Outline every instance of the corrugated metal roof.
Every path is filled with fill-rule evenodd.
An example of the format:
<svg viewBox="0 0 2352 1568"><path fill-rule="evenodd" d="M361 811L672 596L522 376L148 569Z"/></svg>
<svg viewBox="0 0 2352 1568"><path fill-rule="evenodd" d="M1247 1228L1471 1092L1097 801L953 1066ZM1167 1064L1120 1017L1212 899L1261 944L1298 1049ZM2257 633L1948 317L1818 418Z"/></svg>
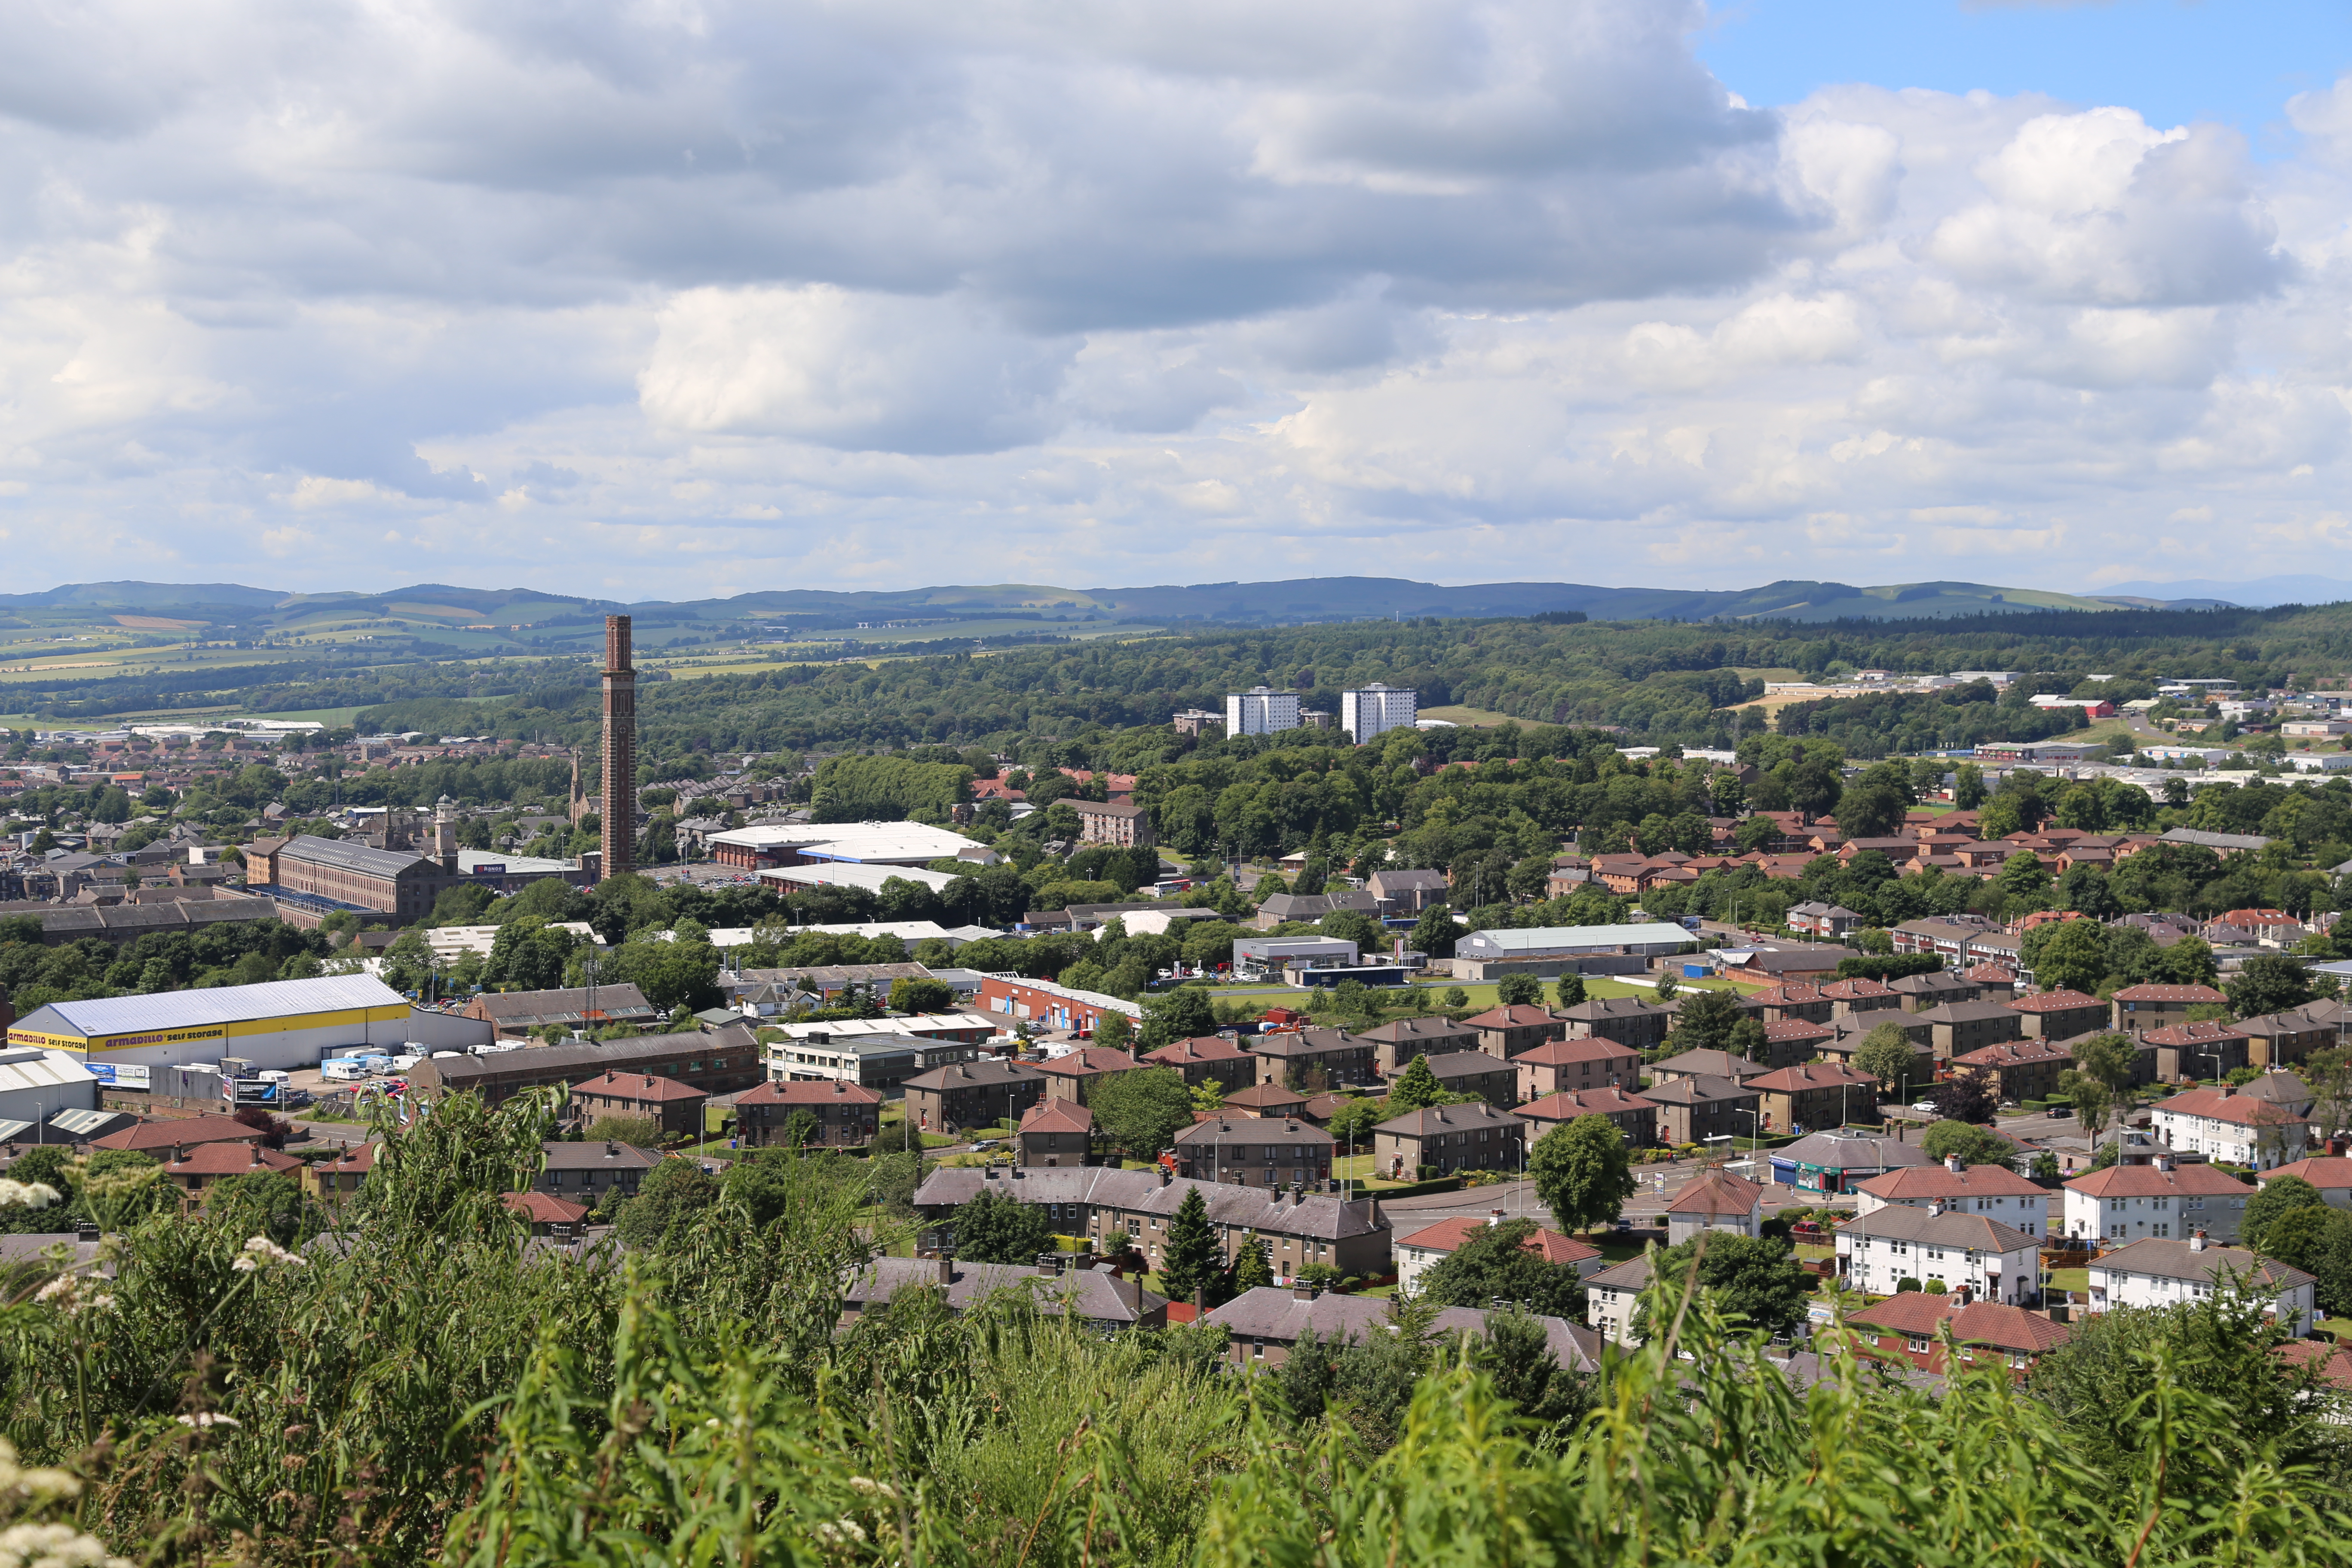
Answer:
<svg viewBox="0 0 2352 1568"><path fill-rule="evenodd" d="M373 976L354 975L323 977L106 999L52 1003L16 1023L16 1027L41 1033L80 1035L84 1037L291 1016L310 1013L406 1005L404 996Z"/></svg>
<svg viewBox="0 0 2352 1568"><path fill-rule="evenodd" d="M67 1053L35 1047L23 1047L0 1052L0 1092L66 1086L85 1085L94 1082L94 1076L79 1061Z"/></svg>

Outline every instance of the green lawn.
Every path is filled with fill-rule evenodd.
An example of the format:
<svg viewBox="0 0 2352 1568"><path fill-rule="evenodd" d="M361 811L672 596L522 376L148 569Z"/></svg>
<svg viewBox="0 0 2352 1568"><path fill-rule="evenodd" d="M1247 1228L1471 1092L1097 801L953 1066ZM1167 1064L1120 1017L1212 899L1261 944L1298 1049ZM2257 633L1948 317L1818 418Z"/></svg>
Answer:
<svg viewBox="0 0 2352 1568"><path fill-rule="evenodd" d="M2049 1289L2074 1292L2088 1292L2088 1268L2062 1268L2049 1270Z"/></svg>

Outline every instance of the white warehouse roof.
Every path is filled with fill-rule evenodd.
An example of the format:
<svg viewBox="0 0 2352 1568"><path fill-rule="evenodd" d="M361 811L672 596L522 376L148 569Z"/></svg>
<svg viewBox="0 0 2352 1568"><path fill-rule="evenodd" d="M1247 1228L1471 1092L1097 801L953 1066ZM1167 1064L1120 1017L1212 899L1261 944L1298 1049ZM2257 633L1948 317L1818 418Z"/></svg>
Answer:
<svg viewBox="0 0 2352 1568"><path fill-rule="evenodd" d="M1679 945L1693 939L1682 926L1663 921L1590 926L1501 929L1481 931L1461 939L1486 951L1549 952L1660 944Z"/></svg>
<svg viewBox="0 0 2352 1568"><path fill-rule="evenodd" d="M94 1082L96 1078L78 1058L63 1051L36 1047L21 1047L0 1051L0 1093L49 1088L85 1085Z"/></svg>
<svg viewBox="0 0 2352 1568"><path fill-rule="evenodd" d="M895 862L919 865L930 859L956 858L961 851L984 847L976 841L943 828L910 821L889 822L767 825L731 830L709 836L709 843L760 851L790 848L804 856L831 860L870 863Z"/></svg>
<svg viewBox="0 0 2352 1568"><path fill-rule="evenodd" d="M406 999L379 980L363 974L282 981L115 998L51 1003L16 1023L14 1028L98 1037L147 1030L245 1022L366 1008L407 1007ZM36 1020L53 1018L65 1026L58 1029Z"/></svg>

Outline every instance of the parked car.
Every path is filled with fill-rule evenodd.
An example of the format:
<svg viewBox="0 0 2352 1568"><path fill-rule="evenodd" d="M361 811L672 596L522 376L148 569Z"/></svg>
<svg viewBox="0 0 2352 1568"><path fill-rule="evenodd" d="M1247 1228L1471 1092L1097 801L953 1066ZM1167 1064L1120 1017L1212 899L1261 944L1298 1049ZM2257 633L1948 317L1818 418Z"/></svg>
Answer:
<svg viewBox="0 0 2352 1568"><path fill-rule="evenodd" d="M1930 1100L1914 1102L1909 1108L1914 1111L1927 1114L1937 1113L1940 1108L1937 1102Z"/></svg>

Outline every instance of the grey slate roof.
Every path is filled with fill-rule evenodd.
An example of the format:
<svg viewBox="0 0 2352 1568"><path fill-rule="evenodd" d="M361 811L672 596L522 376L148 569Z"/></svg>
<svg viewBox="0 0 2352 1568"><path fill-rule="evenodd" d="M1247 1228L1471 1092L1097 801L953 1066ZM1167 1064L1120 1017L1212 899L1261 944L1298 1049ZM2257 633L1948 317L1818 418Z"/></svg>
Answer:
<svg viewBox="0 0 2352 1568"><path fill-rule="evenodd" d="M1728 1052L1708 1049L1691 1049L1653 1064L1651 1073L1696 1074L1714 1078L1741 1079L1761 1076L1771 1069L1765 1064L1754 1062Z"/></svg>
<svg viewBox="0 0 2352 1568"><path fill-rule="evenodd" d="M1937 1163L1918 1144L1895 1139L1825 1132L1810 1135L1768 1154L1772 1161L1787 1161L1827 1170L1868 1169L1874 1171Z"/></svg>
<svg viewBox="0 0 2352 1568"><path fill-rule="evenodd" d="M1230 1142L1248 1144L1294 1145L1330 1152L1336 1142L1330 1133L1309 1123L1280 1119L1243 1117L1199 1122L1179 1133L1174 1141L1178 1147L1213 1145Z"/></svg>
<svg viewBox="0 0 2352 1568"><path fill-rule="evenodd" d="M421 864L437 873L440 864L415 852L381 850L362 843L304 835L297 837L278 851L278 860L337 868L373 876L393 878Z"/></svg>
<svg viewBox="0 0 2352 1568"><path fill-rule="evenodd" d="M1731 1100L1759 1100L1760 1094L1731 1079L1706 1075L1698 1075L1655 1085L1641 1091L1641 1098L1658 1104L1696 1104Z"/></svg>
<svg viewBox="0 0 2352 1568"><path fill-rule="evenodd" d="M648 1170L667 1156L630 1144L592 1141L572 1142L555 1141L542 1143L545 1170Z"/></svg>
<svg viewBox="0 0 2352 1568"><path fill-rule="evenodd" d="M550 1023L572 1023L584 1018L591 995L585 987L509 993L485 993L476 999L494 1024L510 1026L530 1026ZM595 1010L614 1020L649 1019L659 1016L634 983L599 984L594 991Z"/></svg>
<svg viewBox="0 0 2352 1568"><path fill-rule="evenodd" d="M1411 1111L1379 1124L1374 1131L1401 1136L1424 1137L1480 1128L1505 1130L1525 1128L1521 1117L1496 1109L1490 1102L1479 1101L1439 1107L1428 1107Z"/></svg>
<svg viewBox="0 0 2352 1568"><path fill-rule="evenodd" d="M2002 1018L2015 1019L2020 1016L2019 1011L1999 1002L1982 1001L1955 1001L1941 1004L1917 1013L1918 1018L1930 1023L1957 1024Z"/></svg>
<svg viewBox="0 0 2352 1568"><path fill-rule="evenodd" d="M1475 1041L1480 1031L1465 1023L1456 1023L1442 1016L1398 1019L1363 1032L1362 1038L1401 1045L1419 1041L1445 1040Z"/></svg>
<svg viewBox="0 0 2352 1568"><path fill-rule="evenodd" d="M1304 1300L1296 1289L1267 1286L1253 1289L1208 1314L1207 1321L1223 1326L1233 1334L1293 1344L1309 1330L1322 1339L1359 1339L1385 1331L1394 1318L1391 1300L1323 1293ZM1539 1317L1550 1350L1562 1368L1582 1372L1598 1371L1601 1342L1596 1331L1557 1317ZM1439 1331L1485 1337L1488 1313L1478 1310L1447 1307L1437 1313L1433 1326Z"/></svg>
<svg viewBox="0 0 2352 1568"><path fill-rule="evenodd" d="M906 1089L949 1092L1021 1081L1043 1081L1048 1075L1037 1068L1023 1063L990 1058L942 1066L906 1080ZM909 1047L917 1043L909 1037Z"/></svg>
<svg viewBox="0 0 2352 1568"><path fill-rule="evenodd" d="M2284 1289L2315 1282L2312 1275L2243 1248L2208 1244L2200 1250L2192 1248L2191 1242L2148 1237L2106 1251L2089 1266L2094 1270L2192 1280L2212 1279L2225 1270Z"/></svg>
<svg viewBox="0 0 2352 1568"><path fill-rule="evenodd" d="M1244 1042L1254 1054L1276 1058L1311 1056L1336 1049L1359 1048L1370 1052L1376 1045L1372 1039L1336 1028L1311 1028L1299 1031L1260 1036Z"/></svg>
<svg viewBox="0 0 2352 1568"><path fill-rule="evenodd" d="M1910 1241L1934 1246L2000 1252L2040 1247L2038 1238L1979 1215L1951 1212L1937 1215L1925 1208L1888 1205L1841 1226L1839 1234Z"/></svg>
<svg viewBox="0 0 2352 1568"><path fill-rule="evenodd" d="M1454 1052L1424 1058L1430 1071L1442 1081L1464 1079L1500 1072L1516 1073L1514 1064L1498 1057L1474 1050Z"/></svg>
<svg viewBox="0 0 2352 1568"><path fill-rule="evenodd" d="M532 1047L482 1057L432 1058L432 1066L444 1088L457 1089L470 1087L474 1082L522 1069L561 1073L577 1071L583 1079L611 1069L629 1069L634 1062L668 1058L682 1050L695 1048L757 1053L756 1036L747 1024L710 1032L667 1034L599 1043Z"/></svg>
<svg viewBox="0 0 2352 1568"><path fill-rule="evenodd" d="M1181 1178L1161 1182L1160 1173L1091 1167L1017 1168L1005 1175L989 1176L982 1167L936 1169L922 1184L913 1199L919 1209L940 1211L961 1205L986 1186L1022 1202L1083 1205L1139 1214L1172 1215L1190 1190L1202 1191L1213 1224L1326 1240L1387 1232L1391 1227L1373 1199L1345 1201L1334 1195L1307 1194L1296 1200L1260 1188Z"/></svg>
<svg viewBox="0 0 2352 1568"><path fill-rule="evenodd" d="M1024 1290L1034 1294L1044 1315L1058 1316L1069 1309L1088 1321L1131 1326L1166 1307L1166 1299L1143 1289L1139 1280L1121 1280L1107 1270L1076 1269L1045 1274L1034 1267L948 1260L950 1277L945 1299L951 1310L963 1311L1002 1289ZM881 1258L853 1272L845 1294L845 1305L854 1308L887 1301L898 1290L910 1287L938 1289L940 1259Z"/></svg>

